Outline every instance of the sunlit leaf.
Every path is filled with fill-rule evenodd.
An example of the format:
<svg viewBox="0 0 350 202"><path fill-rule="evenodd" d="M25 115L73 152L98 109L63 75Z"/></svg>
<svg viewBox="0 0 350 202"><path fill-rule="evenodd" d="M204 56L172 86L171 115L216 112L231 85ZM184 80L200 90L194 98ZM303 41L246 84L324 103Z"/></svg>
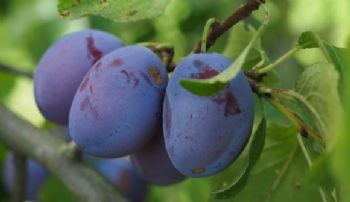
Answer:
<svg viewBox="0 0 350 202"><path fill-rule="evenodd" d="M121 22L134 21L158 16L163 13L166 6L169 2L169 0L146 0L148 1L140 0L80 0L59 0L58 6L58 10L61 16L65 18L72 19L88 15L97 15L102 16L108 18L117 22Z"/></svg>
<svg viewBox="0 0 350 202"><path fill-rule="evenodd" d="M305 70L299 77L297 81L295 86L295 90L303 96L304 98L316 111L323 124L326 128L319 128L320 131L324 130L329 131L329 128L339 114L341 109L341 105L339 96L338 91L338 74L335 70L333 64L323 63L316 63ZM299 107L304 107L306 106L299 105Z"/></svg>
<svg viewBox="0 0 350 202"><path fill-rule="evenodd" d="M338 82L342 83L345 65L344 63L345 61L345 49L336 47L322 40L319 36L314 33L309 31L310 32L306 32L302 33L298 40L298 45L302 47L303 48L320 48L328 61L329 62L334 64L340 75L340 81Z"/></svg>

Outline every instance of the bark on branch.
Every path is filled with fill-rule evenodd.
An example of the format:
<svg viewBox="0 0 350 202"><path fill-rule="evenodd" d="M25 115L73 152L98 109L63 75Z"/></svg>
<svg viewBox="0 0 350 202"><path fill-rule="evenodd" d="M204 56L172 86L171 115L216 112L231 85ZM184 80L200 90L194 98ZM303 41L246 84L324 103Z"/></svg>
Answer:
<svg viewBox="0 0 350 202"><path fill-rule="evenodd" d="M61 139L52 136L31 125L31 124L23 120L7 109L4 105L0 103L0 141L15 151L36 160L45 167L53 174L60 178L67 188L78 197L81 201L94 202L112 202L117 201L119 202L126 201L124 197L120 194L101 176L95 171L84 164L68 157L62 154L62 150L67 145Z"/></svg>
<svg viewBox="0 0 350 202"><path fill-rule="evenodd" d="M220 36L228 30L234 25L243 19L251 15L252 12L258 9L261 3L265 3L265 0L247 0L247 2L236 10L233 14L224 20L224 21L216 23L212 28L208 35L207 40L207 45L206 43L207 50L211 47ZM201 50L201 41L199 41L196 46L193 52L198 54Z"/></svg>

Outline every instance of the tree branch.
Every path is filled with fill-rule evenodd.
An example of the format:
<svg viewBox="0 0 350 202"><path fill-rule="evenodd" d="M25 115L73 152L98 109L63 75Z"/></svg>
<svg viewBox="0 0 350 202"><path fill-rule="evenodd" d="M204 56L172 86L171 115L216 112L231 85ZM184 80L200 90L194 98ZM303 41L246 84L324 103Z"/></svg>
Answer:
<svg viewBox="0 0 350 202"><path fill-rule="evenodd" d="M18 153L14 153L13 158L13 162L10 162L14 164L15 174L13 179L14 181L14 187L12 197L12 201L15 202L21 202L25 200L27 174L26 170L27 168L26 161L26 157L23 155Z"/></svg>
<svg viewBox="0 0 350 202"><path fill-rule="evenodd" d="M0 71L3 72L15 75L26 77L30 79L34 78L33 77L33 74L31 72L20 70L10 66L11 65L8 65L0 63Z"/></svg>
<svg viewBox="0 0 350 202"><path fill-rule="evenodd" d="M212 28L208 35L207 40L206 49L209 49L221 35L231 28L234 25L243 19L249 16L250 16L253 11L258 9L261 3L265 3L265 0L247 0L246 4L243 5L234 12L233 14L223 21L215 24ZM196 46L193 52L198 54L201 50L201 42L199 41Z"/></svg>
<svg viewBox="0 0 350 202"><path fill-rule="evenodd" d="M117 193L115 189L100 175L95 171L80 162L62 155L62 149L66 145L63 140L57 137L50 136L49 133L44 132L33 126L20 118L12 112L7 109L4 105L0 103L0 141L15 151L34 159L45 167L53 174L60 178L67 188L78 197L81 201L92 202L103 202L126 201L122 195Z"/></svg>

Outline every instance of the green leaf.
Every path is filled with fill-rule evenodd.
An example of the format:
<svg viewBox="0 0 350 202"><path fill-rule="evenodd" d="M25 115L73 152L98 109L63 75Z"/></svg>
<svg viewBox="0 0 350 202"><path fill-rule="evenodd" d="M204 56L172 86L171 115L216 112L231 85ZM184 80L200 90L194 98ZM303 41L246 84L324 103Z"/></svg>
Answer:
<svg viewBox="0 0 350 202"><path fill-rule="evenodd" d="M305 49L306 48L315 48L319 47L320 40L318 36L312 32L310 31L306 32L303 32L299 38L298 41L298 45Z"/></svg>
<svg viewBox="0 0 350 202"><path fill-rule="evenodd" d="M229 58L234 59L238 58L241 53L249 43L256 33L256 30L252 26L248 24L244 24L244 22L241 22L232 27L230 32L229 33L229 38L227 42L227 44L222 54ZM261 60L263 59L262 56L267 58L266 54L262 53L263 51L260 38L259 38L255 44L251 51L247 57L245 62L242 67L242 69L248 69L255 65L256 64Z"/></svg>
<svg viewBox="0 0 350 202"><path fill-rule="evenodd" d="M98 15L103 17L108 18L117 22L122 22L135 21L143 19L155 17L160 15L164 12L165 8L169 2L169 0L146 0L148 1L140 0L76 0L59 0L58 5L58 11L63 18L72 19L88 15Z"/></svg>
<svg viewBox="0 0 350 202"><path fill-rule="evenodd" d="M242 169L240 169L240 174L238 174L238 176L231 184L213 192L216 196L214 197L219 198L224 198L229 196L231 197L238 193L245 185L247 181L250 172L257 162L260 157L261 154L264 147L265 139L266 126L266 122L265 118L263 118L258 127L256 131L251 139L251 143L249 147L245 148L249 150L249 153ZM217 181L217 179L222 180L222 177L226 177L227 176L226 172L230 172L235 168L230 168L232 169L227 170L222 174L221 175L220 173L221 177L214 178L212 179ZM235 166L234 163L233 166ZM219 183L222 184L222 182Z"/></svg>
<svg viewBox="0 0 350 202"><path fill-rule="evenodd" d="M50 176L41 189L39 196L40 201L60 202L76 202L78 201L76 197L70 192L67 189L59 179Z"/></svg>
<svg viewBox="0 0 350 202"><path fill-rule="evenodd" d="M328 62L333 63L340 75L340 79L339 82L342 83L345 65L345 53L346 49L336 47L322 40L319 36L314 33L310 31L302 33L298 40L298 45L302 47L303 48L320 48L328 61Z"/></svg>
<svg viewBox="0 0 350 202"><path fill-rule="evenodd" d="M350 126L349 122L350 118L350 67L349 69L350 63L350 39L347 47L348 48L346 54L347 56L345 62L346 66L344 74L344 87L342 92L344 97L343 108L343 113L338 119L332 128L332 132L337 135L332 139L334 152L332 154L331 158L333 162L333 172L337 177L339 184L341 185L342 191L341 195L342 201L350 201L350 171L349 173L350 167L350 160L349 156L350 152Z"/></svg>
<svg viewBox="0 0 350 202"><path fill-rule="evenodd" d="M265 29L266 25L262 25L259 29L255 34L253 38L246 47L236 60L229 67L219 74L211 78L207 79L180 79L180 83L184 88L193 93L198 95L205 96L210 96L215 94L224 89L231 80L235 78L240 71L245 62L248 55L252 49L255 43L261 35Z"/></svg>
<svg viewBox="0 0 350 202"><path fill-rule="evenodd" d="M333 64L323 63L316 63L305 70L299 77L297 81L295 86L295 90L304 97L304 98L314 109L318 115L322 126L318 126L318 130L324 133L328 133L330 128L334 122L337 116L339 116L341 109L341 105L340 98L338 92L338 74L335 70ZM301 107L305 107L306 106L298 105Z"/></svg>
<svg viewBox="0 0 350 202"><path fill-rule="evenodd" d="M325 189L330 190L334 189L335 185L336 184L333 176L331 172L331 166L330 168L331 162L331 156L329 152L326 152L314 161L313 162L310 171L310 180L316 185L322 185ZM327 191L330 192L332 191Z"/></svg>
<svg viewBox="0 0 350 202"><path fill-rule="evenodd" d="M237 201L248 202L252 201L271 202L293 202L298 201L298 202L321 201L317 186L312 186L308 180L309 169L301 151L298 146L296 137L298 130L294 127L287 125L279 125L272 123L268 123L266 131L266 138L264 148L260 158L249 174L246 184L240 192L233 197L229 197L226 199L221 199L218 201L228 201L226 202Z"/></svg>

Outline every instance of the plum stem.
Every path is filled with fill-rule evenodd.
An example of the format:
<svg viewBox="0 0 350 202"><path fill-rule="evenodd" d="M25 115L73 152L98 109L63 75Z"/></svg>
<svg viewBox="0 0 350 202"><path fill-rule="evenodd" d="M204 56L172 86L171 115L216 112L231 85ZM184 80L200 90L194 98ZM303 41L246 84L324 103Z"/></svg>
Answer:
<svg viewBox="0 0 350 202"><path fill-rule="evenodd" d="M173 71L176 65L173 62L174 54L175 54L174 50L174 46L170 44L166 43L148 42L141 42L143 43L138 43L138 45L144 46L150 49L154 52L160 54L160 55L167 70L169 72Z"/></svg>
<svg viewBox="0 0 350 202"><path fill-rule="evenodd" d="M208 35L211 29L212 29L217 25L220 23L214 18L209 18L211 19L208 19L206 23L204 28L202 37L201 42L201 53L206 53L207 49L207 45L206 45L207 43Z"/></svg>
<svg viewBox="0 0 350 202"><path fill-rule="evenodd" d="M268 95L270 96L264 96L282 112L295 126L299 127L301 131L306 131L307 134L311 137L317 141L324 147L325 147L325 143L323 140L321 135L316 131L304 123L304 122L297 114L293 112L279 100L272 95Z"/></svg>
<svg viewBox="0 0 350 202"><path fill-rule="evenodd" d="M291 57L303 47L300 46L296 46L296 47L290 50L275 61L272 63L264 67L259 69L255 69L254 71L256 71L257 75L262 75L267 73L271 71L277 67L282 63Z"/></svg>
<svg viewBox="0 0 350 202"><path fill-rule="evenodd" d="M27 181L26 171L27 167L26 162L26 157L20 153L14 152L13 165L14 163L14 172L15 172L13 180L14 180L13 186L12 201L15 202L21 202L25 200L26 188L26 179Z"/></svg>
<svg viewBox="0 0 350 202"><path fill-rule="evenodd" d="M236 24L243 19L246 18L251 15L252 12L258 9L260 5L265 3L265 0L247 0L247 2L236 10L228 17L223 21L222 22L218 22L217 25L212 28L207 35L206 44L206 50L210 48L220 36L230 29L232 26ZM201 39L196 45L193 51L195 53L197 53L201 52L202 48L202 41Z"/></svg>
<svg viewBox="0 0 350 202"><path fill-rule="evenodd" d="M61 153L71 159L80 160L82 159L82 152L79 148L77 144L74 142L72 141L68 143L63 145L60 150L61 150Z"/></svg>
<svg viewBox="0 0 350 202"><path fill-rule="evenodd" d="M303 105L313 117L315 120L319 129L320 130L323 137L325 137L326 133L327 133L327 129L324 123L319 115L315 109L303 96L296 92L292 90L286 89L273 89L272 92L273 94L286 96L294 99Z"/></svg>

